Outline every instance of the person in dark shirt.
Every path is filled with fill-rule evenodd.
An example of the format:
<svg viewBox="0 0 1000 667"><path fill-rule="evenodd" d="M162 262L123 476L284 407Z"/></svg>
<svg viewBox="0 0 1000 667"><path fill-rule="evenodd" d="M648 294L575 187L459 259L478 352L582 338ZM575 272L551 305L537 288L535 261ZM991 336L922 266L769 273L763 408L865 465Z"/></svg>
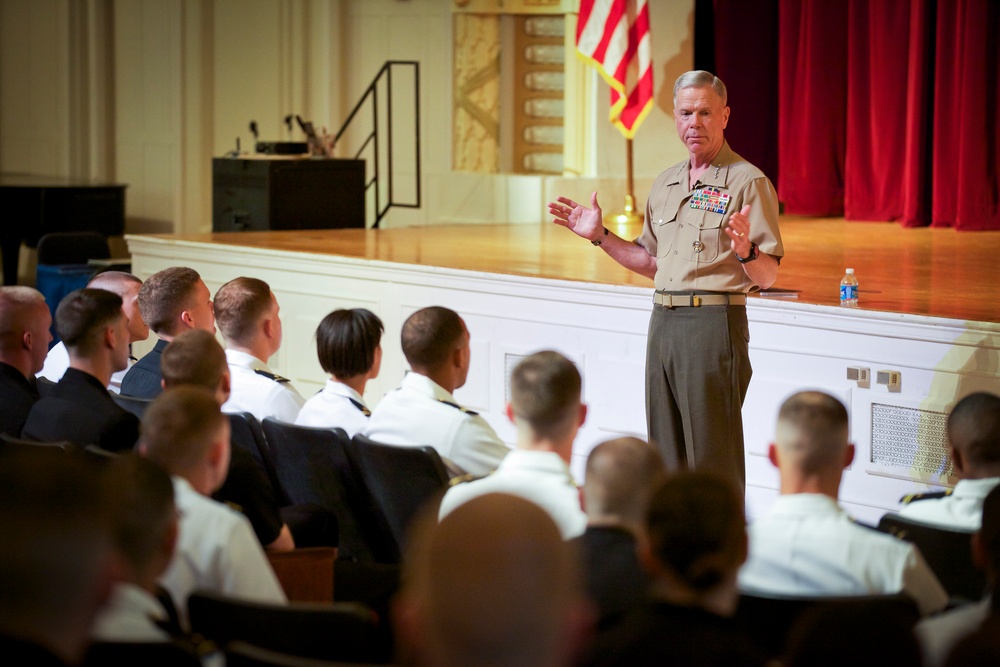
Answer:
<svg viewBox="0 0 1000 667"><path fill-rule="evenodd" d="M598 608L600 629L608 627L646 599L649 577L639 562L636 543L645 539L645 519L652 493L666 478L665 466L657 450L648 443L633 437L623 437L604 442L596 446L588 456L583 494L588 521L585 533L576 540L581 552L585 580L589 595Z"/></svg>
<svg viewBox="0 0 1000 667"><path fill-rule="evenodd" d="M121 395L150 399L154 398L162 392L160 358L168 343L178 335L190 329L200 329L214 334L216 330L213 305L210 291L196 271L186 267L170 267L154 274L145 281L139 291L138 304L142 319L158 337L155 347L131 367L122 381Z"/></svg>
<svg viewBox="0 0 1000 667"><path fill-rule="evenodd" d="M52 337L50 332L51 316L43 295L33 288L24 286L2 286L0 290L0 433L16 436L20 435L30 410L39 397L34 381L34 375L42 366Z"/></svg>
<svg viewBox="0 0 1000 667"><path fill-rule="evenodd" d="M733 482L710 473L682 472L672 477L657 490L651 501L647 522L648 544L642 547L642 561L651 574L650 600L606 632L598 635L582 664L590 666L696 665L704 667L713 666L764 665L765 661L741 636L732 617L739 598L736 582L737 572L747 556L747 539L742 498Z"/></svg>
<svg viewBox="0 0 1000 667"><path fill-rule="evenodd" d="M42 441L69 441L79 445L94 445L113 452L132 449L139 437L139 419L116 404L106 388L112 374L127 367L129 355L129 341L128 320L122 309L122 298L116 294L102 289L83 288L72 292L61 301L56 311L56 327L69 352L70 366L60 381L32 407L22 432L24 438Z"/></svg>

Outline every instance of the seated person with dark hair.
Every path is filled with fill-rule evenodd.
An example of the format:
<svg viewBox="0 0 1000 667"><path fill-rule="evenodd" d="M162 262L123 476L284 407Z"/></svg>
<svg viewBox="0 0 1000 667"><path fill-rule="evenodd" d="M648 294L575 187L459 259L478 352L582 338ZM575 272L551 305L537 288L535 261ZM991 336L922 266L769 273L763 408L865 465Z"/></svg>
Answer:
<svg viewBox="0 0 1000 667"><path fill-rule="evenodd" d="M53 339L50 332L51 316L43 294L28 286L1 286L0 291L0 407L0 432L16 437L20 435L30 410L39 397L34 380L34 375L44 362L48 343Z"/></svg>
<svg viewBox="0 0 1000 667"><path fill-rule="evenodd" d="M87 645L91 625L116 579L117 564L112 541L113 510L99 468L88 458L68 456L51 448L34 448L3 452L0 468L0 522L5 536L0 542L0 650L5 665L78 665Z"/></svg>
<svg viewBox="0 0 1000 667"><path fill-rule="evenodd" d="M81 445L95 445L111 452L133 449L139 434L139 419L116 404L106 388L113 373L127 368L129 353L128 321L122 309L122 299L117 294L101 289L83 288L70 293L60 303L56 311L56 327L69 352L71 365L57 384L32 407L22 433L24 438L42 441L68 441Z"/></svg>
<svg viewBox="0 0 1000 667"><path fill-rule="evenodd" d="M590 453L587 460L585 482L583 486L584 504L588 519L586 531L576 541L582 552L585 578L591 599L598 605L600 627L608 627L646 598L650 577L640 564L637 549L639 544L647 539L645 523L651 495L666 478L666 471L662 458L656 449L642 440L632 437L622 437L598 444Z"/></svg>
<svg viewBox="0 0 1000 667"><path fill-rule="evenodd" d="M274 488L264 471L249 452L237 446L232 446L229 469L224 483L211 497L227 504L244 514L249 520L260 542L267 550L280 551L290 550L298 546L337 546L338 528L335 515L317 505L301 505L279 508ZM221 406L228 399L230 387L230 372L225 353L213 334L197 329L180 334L163 350L161 362L164 389L182 386L198 386L211 390Z"/></svg>
<svg viewBox="0 0 1000 667"><path fill-rule="evenodd" d="M632 666L673 664L706 666L763 665L764 661L741 636L733 619L739 597L736 583L737 573L747 556L747 540L742 498L734 484L710 473L682 472L670 478L653 494L647 520L648 543L641 548L642 561L651 575L650 601L625 617L618 625L598 636L583 664Z"/></svg>
<svg viewBox="0 0 1000 667"><path fill-rule="evenodd" d="M370 311L359 308L332 311L322 320L316 331L317 354L322 368L329 376L323 389L308 400L299 412L295 424L312 427L340 427L350 436L364 431L371 413L363 398L365 385L379 374L382 355L380 341L384 328L380 319Z"/></svg>
<svg viewBox="0 0 1000 667"><path fill-rule="evenodd" d="M948 415L946 430L955 473L960 478L953 490L906 496L899 514L903 517L953 530L978 530L980 526L983 502L987 494L1000 484L1000 397L986 392L976 392L960 400Z"/></svg>

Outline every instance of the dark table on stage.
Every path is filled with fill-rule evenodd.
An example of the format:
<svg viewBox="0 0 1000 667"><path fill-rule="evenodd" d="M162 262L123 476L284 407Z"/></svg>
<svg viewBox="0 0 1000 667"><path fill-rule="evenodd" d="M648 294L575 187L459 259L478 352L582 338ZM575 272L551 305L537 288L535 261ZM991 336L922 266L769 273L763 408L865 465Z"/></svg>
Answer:
<svg viewBox="0 0 1000 667"><path fill-rule="evenodd" d="M22 242L31 247L36 247L39 239L46 233L72 231L96 231L107 236L123 235L125 214L125 184L92 180L22 174L2 173L0 177L0 208L4 220L0 227L0 250L2 254L4 284L11 285L17 282L19 249Z"/></svg>

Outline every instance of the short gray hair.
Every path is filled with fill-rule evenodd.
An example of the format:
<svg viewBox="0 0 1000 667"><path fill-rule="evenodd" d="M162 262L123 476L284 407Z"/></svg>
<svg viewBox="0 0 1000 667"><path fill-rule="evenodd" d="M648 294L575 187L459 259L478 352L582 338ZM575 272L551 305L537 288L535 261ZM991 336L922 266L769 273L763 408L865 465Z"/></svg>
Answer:
<svg viewBox="0 0 1000 667"><path fill-rule="evenodd" d="M685 73L678 77L673 88L673 98L675 101L679 91L686 88L695 88L710 87L717 93L722 100L724 106L728 105L728 97L726 87L722 80L710 72L702 70L692 70Z"/></svg>

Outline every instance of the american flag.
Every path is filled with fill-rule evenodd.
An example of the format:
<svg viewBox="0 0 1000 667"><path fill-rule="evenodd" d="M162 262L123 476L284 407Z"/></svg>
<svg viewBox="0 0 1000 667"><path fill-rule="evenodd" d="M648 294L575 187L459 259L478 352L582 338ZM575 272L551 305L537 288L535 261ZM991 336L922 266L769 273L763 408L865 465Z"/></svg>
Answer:
<svg viewBox="0 0 1000 667"><path fill-rule="evenodd" d="M577 50L582 57L595 67L611 88L611 104L610 119L627 139L631 139L639 125L653 106L653 84L647 0L580 0L576 40Z"/></svg>

